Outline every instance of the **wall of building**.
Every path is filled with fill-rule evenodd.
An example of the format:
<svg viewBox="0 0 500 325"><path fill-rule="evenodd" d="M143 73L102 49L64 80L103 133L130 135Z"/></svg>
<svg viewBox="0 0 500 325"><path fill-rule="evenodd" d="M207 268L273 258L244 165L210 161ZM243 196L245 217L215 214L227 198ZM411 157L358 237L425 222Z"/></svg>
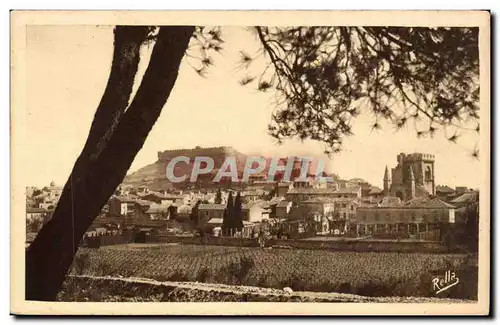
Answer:
<svg viewBox="0 0 500 325"><path fill-rule="evenodd" d="M382 224L389 223L414 223L418 222L423 223L434 223L447 222L451 223L455 222L454 209L439 209L417 208L365 208L361 207L357 209L355 222L360 223Z"/></svg>

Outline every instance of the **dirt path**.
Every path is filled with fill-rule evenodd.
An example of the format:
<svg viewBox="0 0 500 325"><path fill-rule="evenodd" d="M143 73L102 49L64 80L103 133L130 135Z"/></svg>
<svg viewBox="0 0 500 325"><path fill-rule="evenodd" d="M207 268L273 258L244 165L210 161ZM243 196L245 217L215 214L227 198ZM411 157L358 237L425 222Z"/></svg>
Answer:
<svg viewBox="0 0 500 325"><path fill-rule="evenodd" d="M119 281L130 283L137 283L153 285L175 287L190 290L212 291L232 293L237 295L250 294L248 293L264 296L277 296L302 297L320 301L345 302L356 302L407 303L475 303L475 301L439 298L415 297L371 297L340 293L297 291L289 293L279 289L257 287L249 286L231 285L211 283L192 282L158 281L150 279L130 277L131 278L104 276L78 275L71 275L72 277L88 279Z"/></svg>

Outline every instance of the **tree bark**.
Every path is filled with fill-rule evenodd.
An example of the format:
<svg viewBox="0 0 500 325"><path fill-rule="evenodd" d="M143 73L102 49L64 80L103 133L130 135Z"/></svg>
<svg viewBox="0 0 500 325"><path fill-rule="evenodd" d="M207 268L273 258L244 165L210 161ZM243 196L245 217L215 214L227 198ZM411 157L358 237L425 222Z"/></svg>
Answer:
<svg viewBox="0 0 500 325"><path fill-rule="evenodd" d="M126 174L137 153L142 147L169 96L177 78L179 66L195 27L161 27L152 53L150 62L135 97L126 111L120 110L98 110L95 117L84 152L80 156L64 189L57 207L52 218L43 228L28 250L26 256L26 299L51 301L55 299L78 248L79 243L83 235ZM122 105L126 96L116 96L115 101ZM124 85L122 95L129 89ZM118 84L124 80L117 77Z"/></svg>
<svg viewBox="0 0 500 325"><path fill-rule="evenodd" d="M91 152L94 156L102 150L114 131L121 117L128 106L132 90L140 59L140 48L147 36L149 28L144 26L117 26L114 31L114 51L111 71L106 88L95 114L86 143L81 154Z"/></svg>

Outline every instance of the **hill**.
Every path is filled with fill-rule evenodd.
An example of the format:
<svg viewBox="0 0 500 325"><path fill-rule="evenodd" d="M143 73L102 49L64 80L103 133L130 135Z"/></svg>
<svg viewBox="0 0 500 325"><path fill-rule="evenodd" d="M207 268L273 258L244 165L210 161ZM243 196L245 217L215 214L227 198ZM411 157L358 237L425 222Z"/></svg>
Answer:
<svg viewBox="0 0 500 325"><path fill-rule="evenodd" d="M125 177L123 184L136 187L141 186L147 186L154 190L164 190L172 188L183 188L192 186L197 187L207 186L208 184L215 185L211 182L227 157L235 156L238 171L242 171L246 162L247 156L230 147L217 147L205 148L197 147L192 149L187 149L169 150L158 152L158 160L152 164L148 165ZM214 161L214 170L209 174L203 175L199 175L197 184L189 184L189 178L192 172L195 157L211 157ZM168 180L166 174L166 169L169 162L174 158L181 156L185 156L191 159L189 164L182 162L175 164L174 175L178 177L187 174L186 181L179 183L173 183ZM220 186L228 182L221 182Z"/></svg>

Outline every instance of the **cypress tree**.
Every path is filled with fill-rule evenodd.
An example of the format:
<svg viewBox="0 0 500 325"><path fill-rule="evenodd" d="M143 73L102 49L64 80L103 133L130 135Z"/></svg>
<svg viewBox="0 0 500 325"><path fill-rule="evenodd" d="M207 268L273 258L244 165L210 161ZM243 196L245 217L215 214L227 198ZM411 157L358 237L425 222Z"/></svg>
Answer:
<svg viewBox="0 0 500 325"><path fill-rule="evenodd" d="M243 227L243 216L242 201L241 196L239 191L235 199L233 210L233 214L232 218L234 222L234 224L233 228L235 228L239 231L241 231Z"/></svg>
<svg viewBox="0 0 500 325"><path fill-rule="evenodd" d="M216 204L221 204L222 202L222 194L220 189L219 189L216 194L214 202Z"/></svg>
<svg viewBox="0 0 500 325"><path fill-rule="evenodd" d="M226 207L224 211L223 218L222 230L223 234L227 236L229 233L230 235L230 229L234 228L233 227L232 219L233 207L233 202L232 193L229 193L229 195Z"/></svg>
<svg viewBox="0 0 500 325"><path fill-rule="evenodd" d="M198 200L195 205L192 209L191 213L190 214L190 219L195 227L198 227L198 215L199 205L202 203L200 202L202 201Z"/></svg>

